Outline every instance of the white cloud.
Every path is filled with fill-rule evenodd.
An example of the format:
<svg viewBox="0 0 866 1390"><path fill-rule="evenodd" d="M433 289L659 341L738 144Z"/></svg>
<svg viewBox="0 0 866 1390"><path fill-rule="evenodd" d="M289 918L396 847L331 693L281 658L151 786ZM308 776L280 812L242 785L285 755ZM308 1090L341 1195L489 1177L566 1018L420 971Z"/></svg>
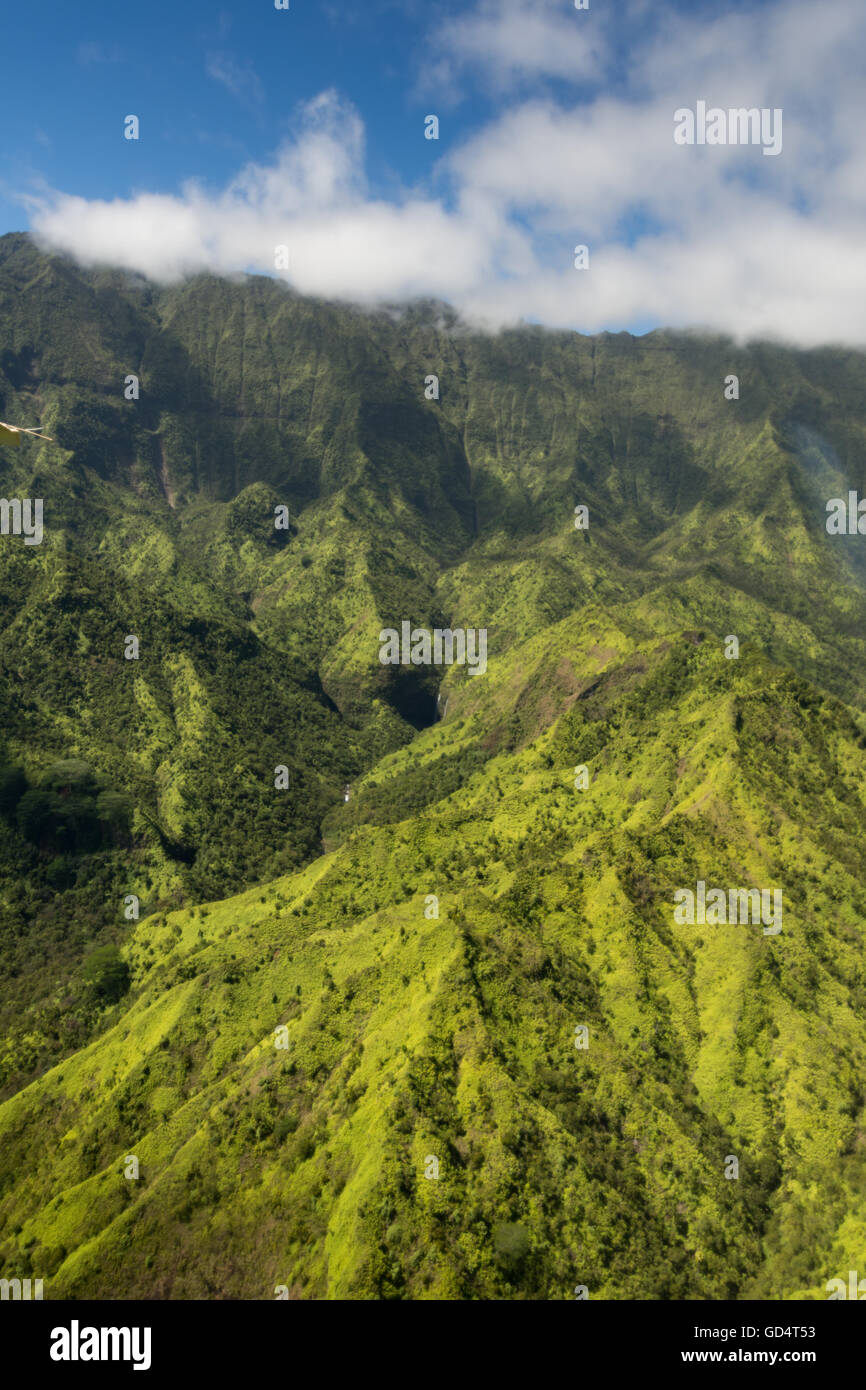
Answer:
<svg viewBox="0 0 866 1390"><path fill-rule="evenodd" d="M612 56L606 26L595 23L595 16L564 7L563 0L482 0L475 11L441 19L431 34L431 56L422 60L421 89L453 97L458 94L459 81L467 69L482 77L491 89L498 92L543 76L570 81L599 81L603 76Z"/></svg>
<svg viewBox="0 0 866 1390"><path fill-rule="evenodd" d="M866 343L866 164L859 55L866 49L866 15L858 0L823 0L819 15L810 0L782 1L712 21L662 15L631 54L627 95L614 88L565 103L551 94L512 104L438 162L435 197L420 187L391 202L371 195L364 174L364 129L356 112L328 91L304 108L296 137L280 146L271 162L246 165L223 191L212 193L191 182L175 196L141 194L107 203L56 193L39 197L31 225L38 238L87 262L111 261L158 278L176 278L193 270L274 272L274 247L290 246L289 280L301 291L370 303L422 294L441 297L491 328L526 317L587 332L649 322L710 327L744 337L770 334L805 342ZM520 70L516 0L485 0L479 10L463 18L438 51L453 71L482 64L490 80L505 84L531 69L538 77L560 75L563 13L543 5L530 12ZM673 143L673 112L701 98L720 106L780 106L784 113L784 152L765 159L757 146L681 147ZM573 270L573 246L590 245L590 270ZM645 24L655 11L635 3L627 12ZM569 15L571 30L593 11Z"/></svg>
<svg viewBox="0 0 866 1390"><path fill-rule="evenodd" d="M222 84L241 103L248 106L258 106L264 99L263 86L250 61L240 65L229 53L214 51L207 54L206 63L206 71L208 76Z"/></svg>

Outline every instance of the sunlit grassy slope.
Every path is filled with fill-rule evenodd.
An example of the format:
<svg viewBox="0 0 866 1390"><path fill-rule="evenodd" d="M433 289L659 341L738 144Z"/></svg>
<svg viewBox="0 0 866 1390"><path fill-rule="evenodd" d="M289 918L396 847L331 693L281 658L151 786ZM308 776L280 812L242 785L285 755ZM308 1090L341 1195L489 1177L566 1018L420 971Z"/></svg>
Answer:
<svg viewBox="0 0 866 1390"><path fill-rule="evenodd" d="M758 657L725 661L719 637L703 631L638 645L602 619L566 619L546 644L532 641L455 696L456 712L376 770L331 827L339 846L298 873L225 901L145 919L129 932L133 992L106 1033L0 1109L5 1168L6 1265L51 1275L52 1296L270 1297L284 1283L294 1297L571 1297L577 1283L599 1298L820 1297L824 1279L855 1266L862 1244L866 1030L859 845L866 738L844 707ZM756 926L676 927L672 891L703 876L721 884L782 887L783 931L772 937ZM516 713L501 747L483 747L502 691ZM439 799L443 764L470 769L461 786ZM551 718L529 692L540 685L560 708ZM588 764L590 787L574 789L576 763ZM137 1182L122 1176L128 1154L141 1163ZM575 1048L575 1025L589 1026L589 1049ZM739 1180L724 1178L727 1156L739 1157ZM384 823L409 796L413 814ZM278 1049L274 1030L285 1023L289 1047ZM424 1177L431 1156L439 1159L439 1180Z"/></svg>

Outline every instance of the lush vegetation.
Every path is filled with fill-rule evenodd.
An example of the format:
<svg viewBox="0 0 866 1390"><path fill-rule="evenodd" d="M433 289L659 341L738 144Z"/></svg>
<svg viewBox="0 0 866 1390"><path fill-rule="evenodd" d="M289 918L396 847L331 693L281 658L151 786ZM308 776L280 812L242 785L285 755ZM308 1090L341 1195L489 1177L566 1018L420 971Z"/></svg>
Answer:
<svg viewBox="0 0 866 1390"><path fill-rule="evenodd" d="M110 271L84 273L9 236L0 240L0 415L56 437L2 456L3 495L46 499L43 545L0 537L0 1273L45 1278L47 1297L272 1297L280 1284L294 1297L567 1299L583 1283L593 1298L825 1297L824 1282L861 1264L866 1232L866 894L861 883L866 752L866 569L860 539L826 536L824 500L864 486L865 358L661 334L591 338L529 329L484 339L429 304L386 317L300 299L272 282L198 279L165 291ZM378 632L401 623L488 628L488 673L381 666ZM696 883L782 888L784 927L677 925L672 894ZM741 401L723 400L728 372L740 375ZM427 372L440 375L441 401L424 400ZM573 529L575 504L590 507L589 532ZM140 376L141 400L123 400L127 374Z"/></svg>

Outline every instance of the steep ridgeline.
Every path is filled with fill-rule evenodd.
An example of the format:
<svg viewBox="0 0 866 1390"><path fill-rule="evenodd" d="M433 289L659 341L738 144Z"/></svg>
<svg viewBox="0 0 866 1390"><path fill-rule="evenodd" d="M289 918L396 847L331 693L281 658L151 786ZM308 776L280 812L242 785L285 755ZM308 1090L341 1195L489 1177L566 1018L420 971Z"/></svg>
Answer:
<svg viewBox="0 0 866 1390"><path fill-rule="evenodd" d="M866 357L660 334L590 338L529 328L484 338L432 304L375 315L302 299L272 281L198 279L163 289L114 271L84 272L14 236L0 238L0 417L53 436L0 452L3 498L43 499L44 535L0 534L0 1086L0 1276L45 1278L47 1297L274 1297L567 1298L826 1297L825 1282L862 1264L866 1186L866 1004L861 877L866 746L866 536L827 533L827 500L865 492ZM483 631L487 658L478 665L382 664L381 630Z"/></svg>

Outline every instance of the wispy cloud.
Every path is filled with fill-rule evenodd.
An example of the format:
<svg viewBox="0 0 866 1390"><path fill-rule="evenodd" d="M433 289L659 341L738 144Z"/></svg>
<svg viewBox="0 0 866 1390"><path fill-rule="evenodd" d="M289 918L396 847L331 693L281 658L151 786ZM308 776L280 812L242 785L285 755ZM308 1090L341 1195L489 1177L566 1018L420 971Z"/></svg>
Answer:
<svg viewBox="0 0 866 1390"><path fill-rule="evenodd" d="M114 63L122 61L124 56L122 49L116 44L93 41L85 41L78 44L76 52L77 61L83 66Z"/></svg>
<svg viewBox="0 0 866 1390"><path fill-rule="evenodd" d="M571 83L599 82L604 77L612 58L609 21L606 16L599 22L594 14L565 7L559 0L481 0L477 7L444 19L431 32L429 48L420 60L420 89L428 93L438 93L450 100L461 94L461 81L468 75L482 80L489 89L498 94L532 83L541 77L562 79Z"/></svg>
<svg viewBox="0 0 866 1390"><path fill-rule="evenodd" d="M208 76L219 82L241 103L249 107L259 107L264 100L263 86L250 61L240 64L229 53L217 51L207 53L206 70Z"/></svg>

